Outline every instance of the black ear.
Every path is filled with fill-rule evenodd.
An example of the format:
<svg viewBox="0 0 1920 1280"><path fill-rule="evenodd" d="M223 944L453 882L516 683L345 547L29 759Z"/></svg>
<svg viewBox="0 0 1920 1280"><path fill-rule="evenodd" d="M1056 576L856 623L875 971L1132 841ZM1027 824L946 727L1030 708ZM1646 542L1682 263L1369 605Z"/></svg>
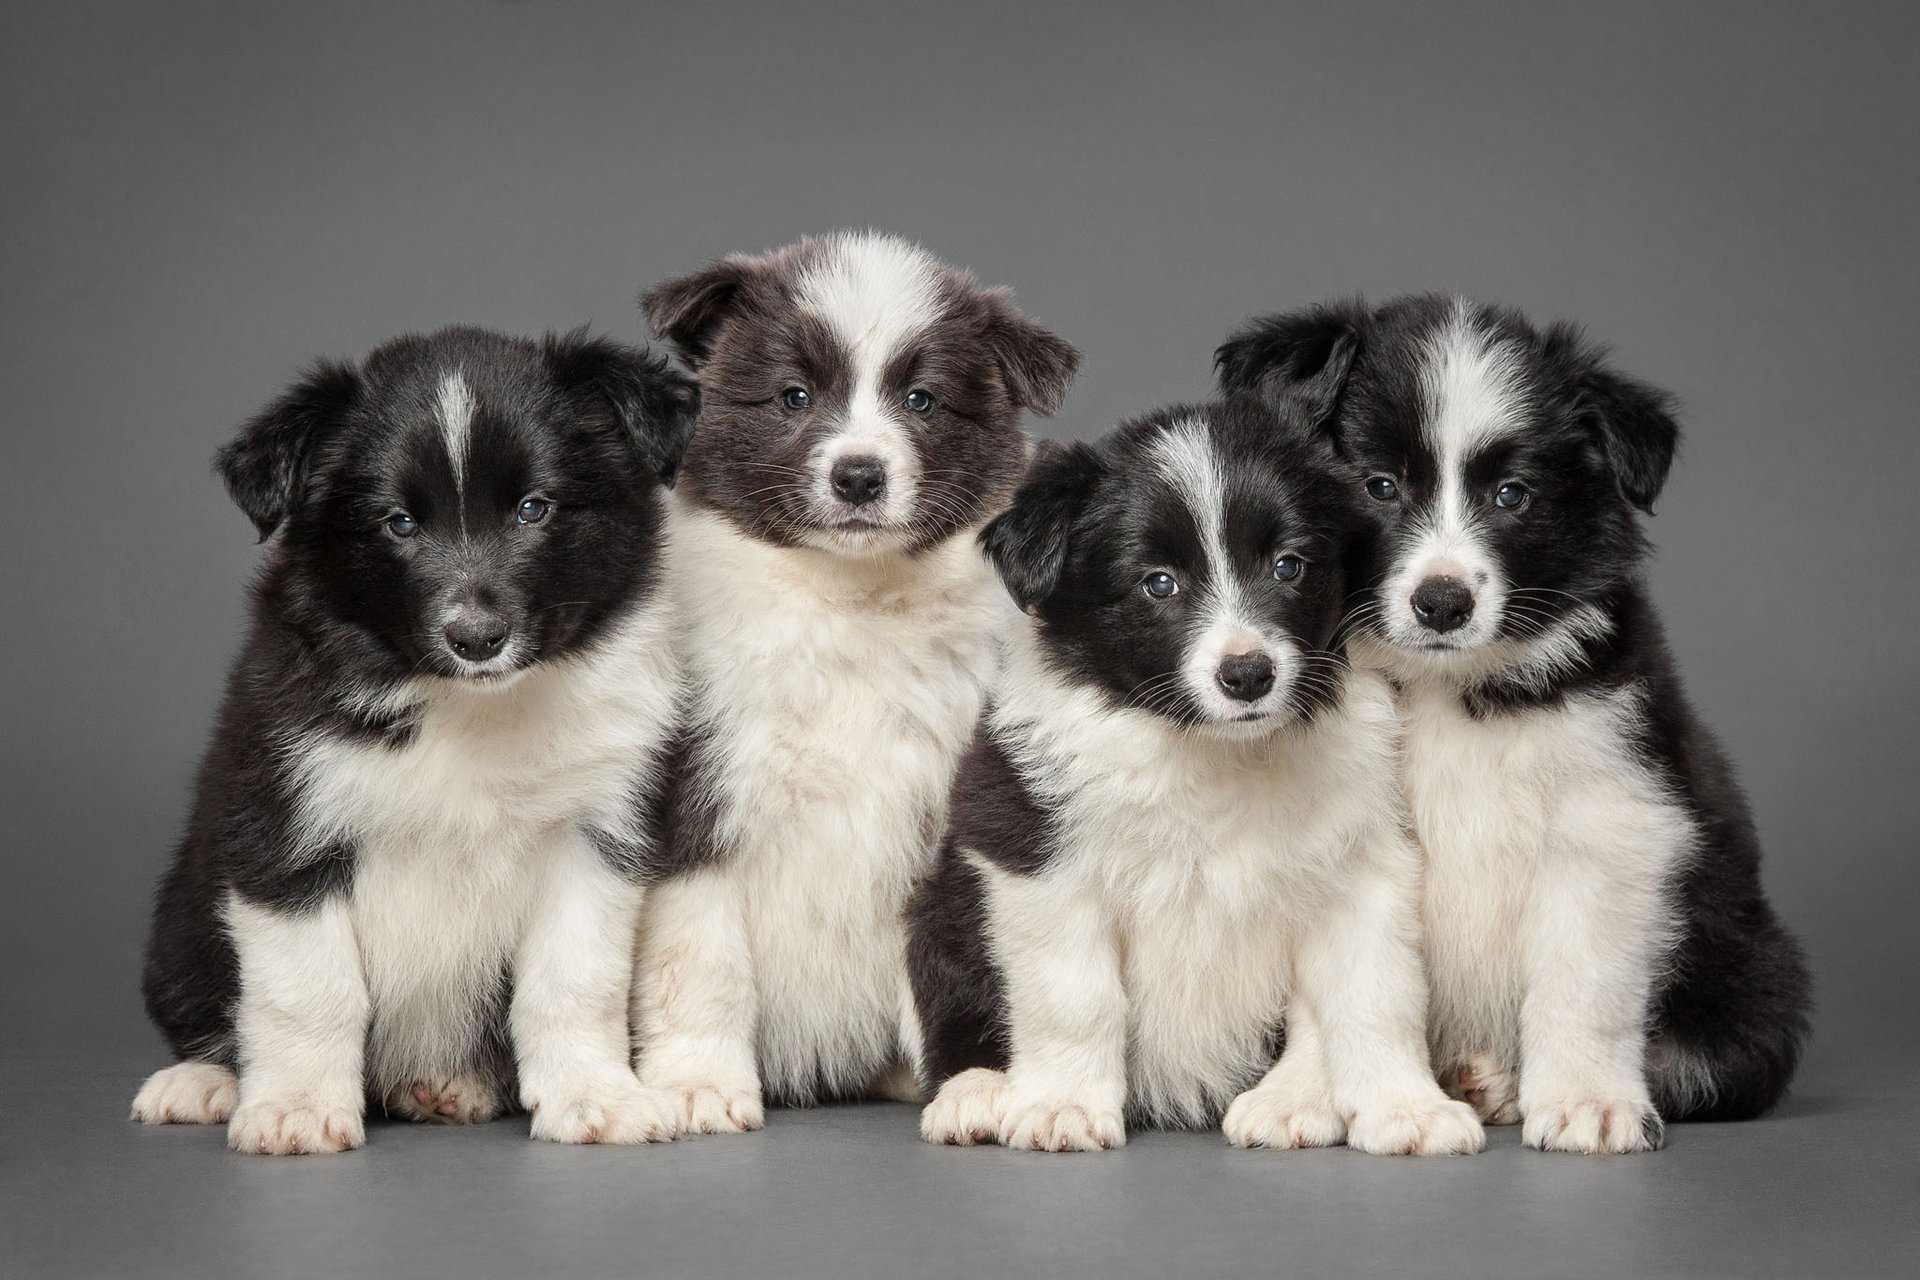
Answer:
<svg viewBox="0 0 1920 1280"><path fill-rule="evenodd" d="M748 259L736 256L718 260L691 274L655 285L641 294L641 306L655 335L669 343L690 368L698 369L711 352L718 330L741 300L742 288L755 278L760 268Z"/></svg>
<svg viewBox="0 0 1920 1280"><path fill-rule="evenodd" d="M1562 324L1549 330L1545 340L1546 358L1565 367L1572 413L1593 432L1624 496L1636 507L1650 514L1668 476L1676 452L1679 432L1672 395L1615 371L1607 363L1605 350L1586 344L1575 326Z"/></svg>
<svg viewBox="0 0 1920 1280"><path fill-rule="evenodd" d="M1253 395L1271 401L1290 398L1305 409L1311 421L1320 426L1331 421L1370 318L1364 304L1357 301L1325 304L1248 321L1217 348L1214 357L1219 386L1223 393Z"/></svg>
<svg viewBox="0 0 1920 1280"><path fill-rule="evenodd" d="M670 487L694 428L700 403L697 383L672 369L665 358L603 338L590 337L584 328L564 335L548 335L544 344L544 358L554 381L576 393L602 399L633 443L650 471Z"/></svg>
<svg viewBox="0 0 1920 1280"><path fill-rule="evenodd" d="M1012 399L1018 405L1048 417L1058 412L1079 365L1079 351L1055 334L1025 318L1015 309L1006 291L995 290L988 293L989 312L984 337L999 366Z"/></svg>
<svg viewBox="0 0 1920 1280"><path fill-rule="evenodd" d="M321 436L334 427L359 396L362 385L359 372L344 364L323 360L243 427L236 437L218 451L215 465L235 503L252 521L264 542L289 514L303 493L313 447Z"/></svg>
<svg viewBox="0 0 1920 1280"><path fill-rule="evenodd" d="M1054 593L1067 559L1074 520L1098 483L1103 466L1096 452L1083 442L1065 446L1045 441L1039 446L1023 483L1007 509L981 530L980 541L1018 605L1027 610Z"/></svg>

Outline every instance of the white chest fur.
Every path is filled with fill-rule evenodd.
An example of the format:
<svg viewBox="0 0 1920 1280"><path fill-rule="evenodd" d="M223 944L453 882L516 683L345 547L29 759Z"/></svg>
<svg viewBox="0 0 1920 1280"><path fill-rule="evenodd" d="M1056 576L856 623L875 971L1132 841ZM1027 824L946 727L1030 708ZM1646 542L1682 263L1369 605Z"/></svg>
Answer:
<svg viewBox="0 0 1920 1280"><path fill-rule="evenodd" d="M366 1069L376 1087L465 1063L533 905L534 886L557 837L588 826L637 840L631 799L662 742L674 698L673 669L662 609L640 610L586 655L533 668L505 688L473 689L426 681L395 697L395 704L418 706L418 729L398 748L315 736L295 746L305 839L317 844L343 839L358 855L348 904L373 1010Z"/></svg>
<svg viewBox="0 0 1920 1280"><path fill-rule="evenodd" d="M774 1097L861 1089L899 1051L907 1000L900 909L937 848L954 767L970 736L1012 606L967 531L915 557L861 563L810 549L781 549L744 536L716 516L681 506L674 517L673 580L699 725L713 754L717 838L742 905L758 999L758 1052L762 1083Z"/></svg>

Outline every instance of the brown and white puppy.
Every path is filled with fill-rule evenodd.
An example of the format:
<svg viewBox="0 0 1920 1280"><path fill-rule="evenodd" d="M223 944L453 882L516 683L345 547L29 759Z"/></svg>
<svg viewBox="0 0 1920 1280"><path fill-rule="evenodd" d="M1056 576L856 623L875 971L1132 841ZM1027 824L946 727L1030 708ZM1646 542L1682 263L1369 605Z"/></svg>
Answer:
<svg viewBox="0 0 1920 1280"><path fill-rule="evenodd" d="M656 889L644 909L633 1011L643 1079L682 1096L692 1131L733 1132L760 1126L764 1099L794 1103L914 1089L905 1064L918 1040L904 965L901 905L933 859L953 770L972 732L1012 605L975 543L979 529L1009 501L1028 458L1021 412L1058 410L1078 361L1073 347L1019 315L1009 298L893 236L844 232L757 256L733 256L649 291L642 301L652 326L700 375L704 404L672 510L668 577L690 674L687 713L666 805Z"/></svg>

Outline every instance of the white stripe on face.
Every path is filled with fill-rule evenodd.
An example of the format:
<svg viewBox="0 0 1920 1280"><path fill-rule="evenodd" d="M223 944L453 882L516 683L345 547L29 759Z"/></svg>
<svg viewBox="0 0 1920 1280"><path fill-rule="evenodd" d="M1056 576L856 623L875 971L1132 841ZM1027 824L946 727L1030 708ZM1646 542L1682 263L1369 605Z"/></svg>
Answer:
<svg viewBox="0 0 1920 1280"><path fill-rule="evenodd" d="M464 496L464 473L475 403L471 390L459 371L446 374L438 389L436 413L453 476L457 495Z"/></svg>
<svg viewBox="0 0 1920 1280"><path fill-rule="evenodd" d="M1423 648L1442 638L1422 627L1410 608L1412 591L1429 578L1450 577L1464 584L1475 595L1474 613L1467 623L1444 639L1449 647L1471 648L1494 637L1507 591L1497 559L1486 542L1483 503L1466 486L1466 465L1485 446L1520 429L1525 407L1521 357L1503 342L1476 327L1465 303L1457 303L1448 324L1427 341L1420 370L1422 429L1436 466L1436 491L1409 531L1398 569L1387 583L1389 634L1397 642Z"/></svg>
<svg viewBox="0 0 1920 1280"><path fill-rule="evenodd" d="M840 429L822 442L813 461L815 502L824 512L837 509L828 478L833 464L845 457L873 457L883 464L887 478L886 495L870 514L877 522L896 523L912 517L922 465L900 405L891 402L882 383L887 367L909 343L938 319L941 311L941 274L937 262L916 246L899 239L870 233L836 236L819 259L802 271L796 286L796 306L826 323L848 356L851 376L850 400Z"/></svg>
<svg viewBox="0 0 1920 1280"><path fill-rule="evenodd" d="M1189 510L1198 528L1210 591L1207 604L1197 619L1182 669L1183 679L1197 704L1214 720L1235 721L1254 713L1268 713L1285 699L1296 649L1288 638L1268 633L1247 610L1242 587L1226 541L1226 481L1204 422L1192 418L1175 424L1152 442L1149 455L1159 472ZM1226 697L1215 677L1223 658L1258 652L1267 654L1275 664L1274 690L1255 702L1244 702Z"/></svg>

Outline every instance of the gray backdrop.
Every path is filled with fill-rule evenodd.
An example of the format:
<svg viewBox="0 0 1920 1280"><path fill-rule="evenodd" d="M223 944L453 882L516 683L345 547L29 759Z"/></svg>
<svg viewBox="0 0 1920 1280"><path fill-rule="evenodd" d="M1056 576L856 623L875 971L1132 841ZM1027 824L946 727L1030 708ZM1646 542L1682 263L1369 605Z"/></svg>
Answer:
<svg viewBox="0 0 1920 1280"><path fill-rule="evenodd" d="M1821 1011L1804 1094L1911 1076L1917 868L1908 802L1915 770L1912 381L1920 323L1918 23L1912 5L1179 6L989 3L831 4L8 5L0 16L5 458L4 613L6 878L0 896L1 1046L22 1078L113 1064L66 1119L116 1122L139 1072L162 1062L135 989L147 896L182 819L192 771L239 628L253 539L207 467L214 447L314 355L354 355L394 332L459 320L523 331L580 324L640 339L636 288L712 256L846 225L893 229L1000 284L1084 351L1083 373L1049 434L1084 437L1153 404L1206 392L1212 346L1245 315L1355 291L1453 290L1586 322L1631 372L1676 391L1685 404L1685 451L1655 523L1655 586L1697 701L1742 763L1768 849L1770 891L1815 958ZM52 1122L44 1098L11 1090L0 1123ZM40 1187L50 1154L16 1177Z"/></svg>

